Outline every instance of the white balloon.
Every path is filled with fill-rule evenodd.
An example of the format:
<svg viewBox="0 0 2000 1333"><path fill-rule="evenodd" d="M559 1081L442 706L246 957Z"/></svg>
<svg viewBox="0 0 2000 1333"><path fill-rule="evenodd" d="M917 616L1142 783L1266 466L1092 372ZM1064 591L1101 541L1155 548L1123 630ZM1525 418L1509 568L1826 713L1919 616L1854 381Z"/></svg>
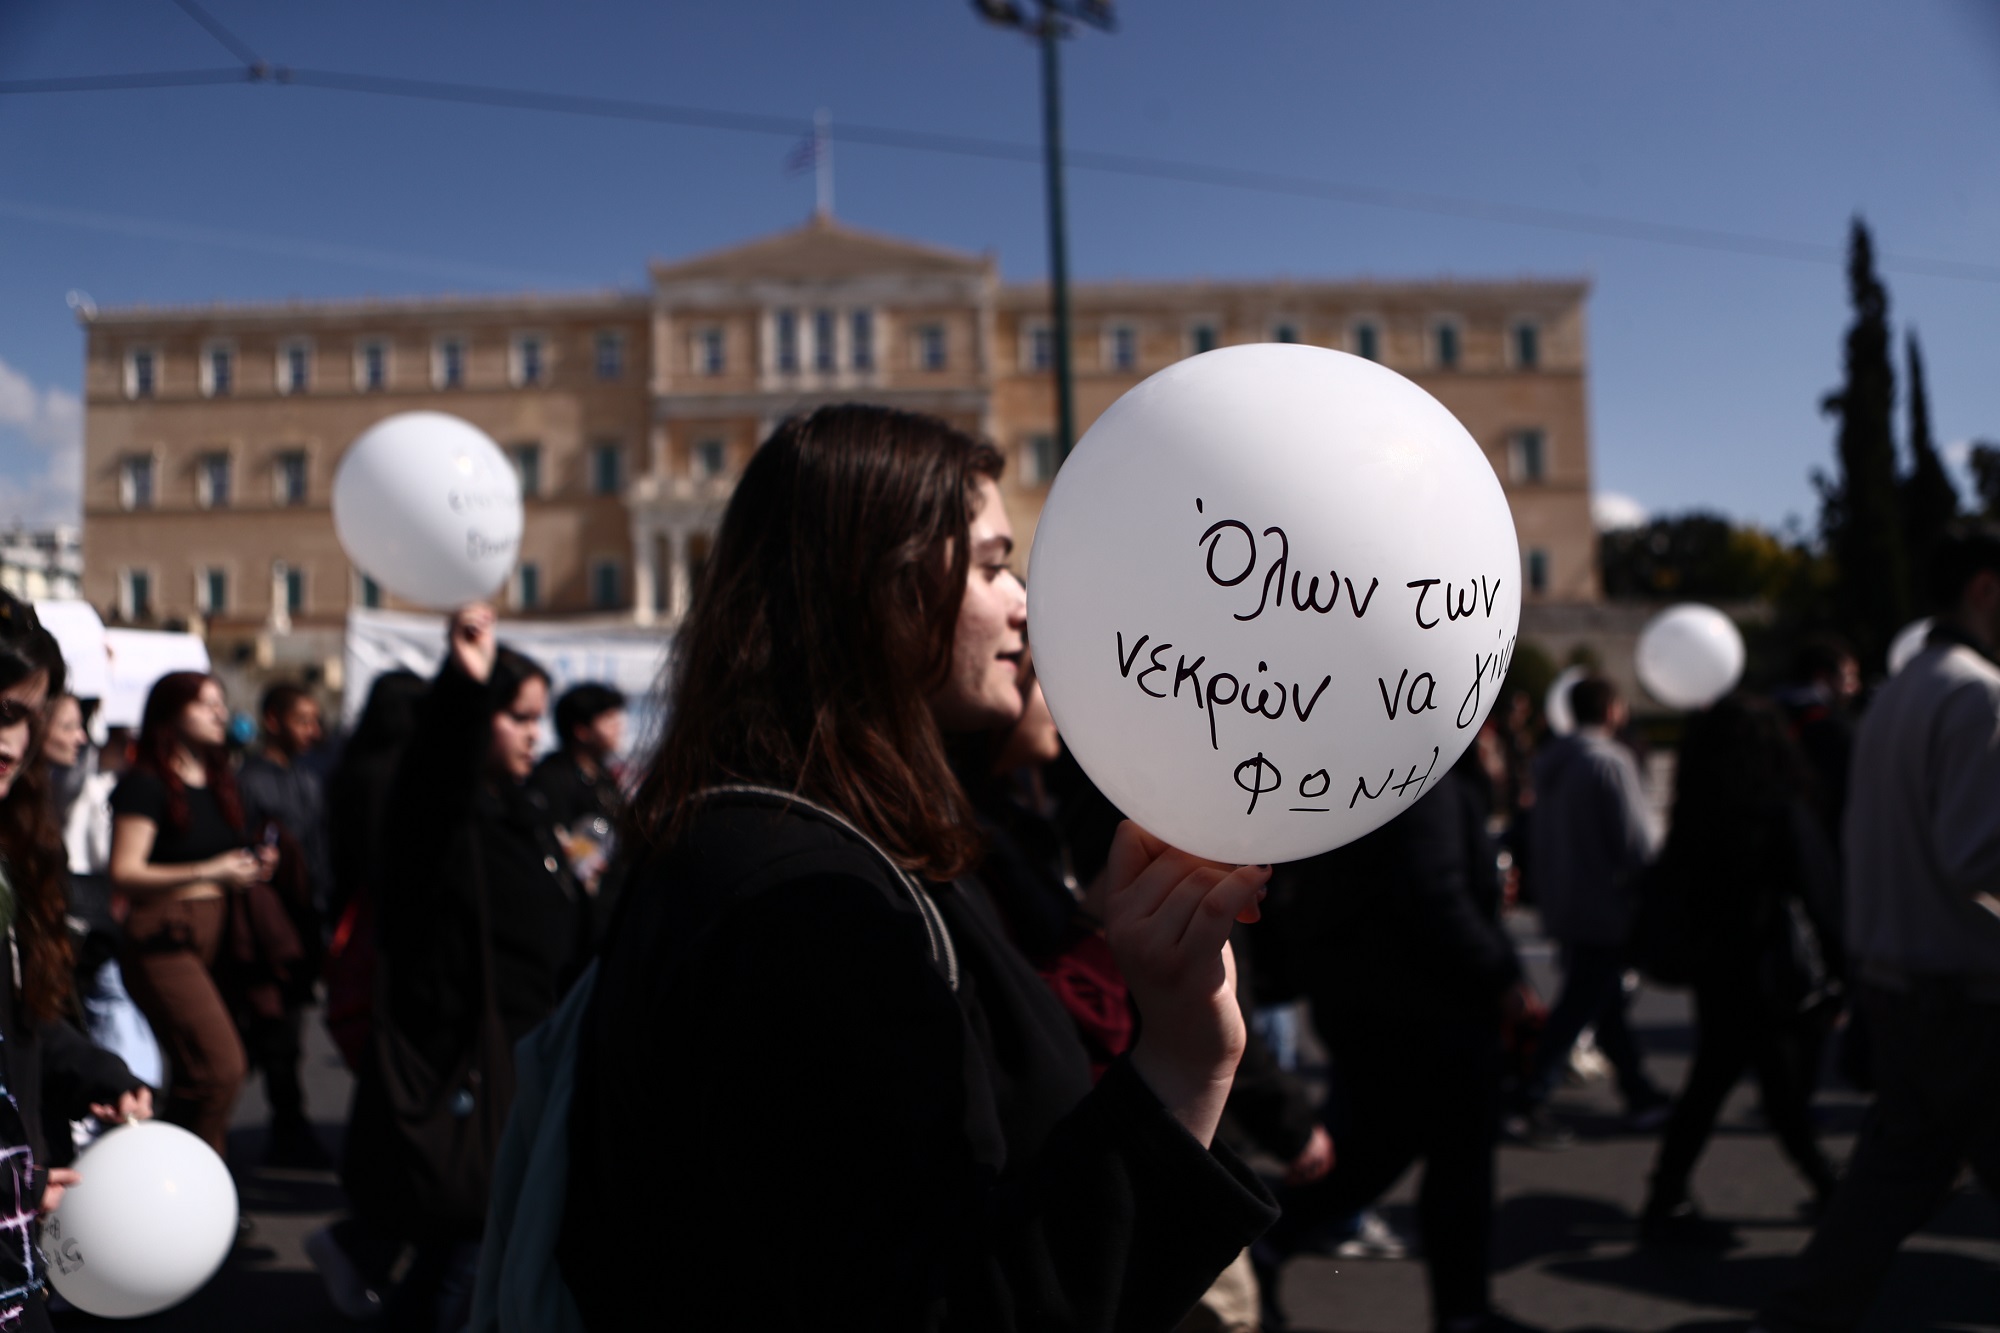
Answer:
<svg viewBox="0 0 2000 1333"><path fill-rule="evenodd" d="M1574 685L1588 676L1588 669L1582 666L1570 666L1559 673L1546 692L1544 700L1544 717L1550 731L1557 736L1567 736L1575 730L1576 724L1569 700L1570 692Z"/></svg>
<svg viewBox="0 0 2000 1333"><path fill-rule="evenodd" d="M337 536L350 559L381 586L409 601L434 609L449 609L490 596L501 586L515 565L524 523L519 480L506 457L488 436L470 423L448 414L424 411L395 414L369 428L347 449L335 477L332 504Z"/></svg>
<svg viewBox="0 0 2000 1333"><path fill-rule="evenodd" d="M1058 726L1078 761L1111 801L1150 832L1195 855L1236 864L1294 860L1337 847L1392 819L1445 776L1490 709L1513 653L1520 608L1520 556L1509 506L1484 452L1442 405L1412 382L1366 359L1303 345L1262 344L1221 349L1181 361L1131 389L1102 415L1058 473L1038 525L1031 568L1029 619L1036 666Z"/></svg>
<svg viewBox="0 0 2000 1333"><path fill-rule="evenodd" d="M1654 616L1642 629L1636 649L1636 670L1641 683L1656 700L1674 709L1699 709L1708 707L1730 692L1741 678L1745 660L1744 640L1734 623L1722 612L1706 605L1689 603L1672 607Z"/></svg>
<svg viewBox="0 0 2000 1333"><path fill-rule="evenodd" d="M1924 617L1905 626L1893 639L1887 654L1888 673L1892 676L1897 674L1922 652L1927 638L1934 624L1932 617Z"/></svg>
<svg viewBox="0 0 2000 1333"><path fill-rule="evenodd" d="M86 1313L112 1318L135 1318L172 1307L201 1288L220 1267L235 1242L239 1201L227 1166L201 1139L179 1127L151 1119L111 1129L87 1147L75 1162L82 1181L66 1190L57 1209L44 1220L40 1245L49 1279L64 1298Z"/></svg>

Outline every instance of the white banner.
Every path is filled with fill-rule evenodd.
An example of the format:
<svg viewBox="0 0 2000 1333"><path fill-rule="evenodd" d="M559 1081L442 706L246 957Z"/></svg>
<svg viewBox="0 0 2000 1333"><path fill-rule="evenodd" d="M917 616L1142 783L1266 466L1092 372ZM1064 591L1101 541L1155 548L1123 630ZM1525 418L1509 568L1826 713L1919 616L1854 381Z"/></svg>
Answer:
<svg viewBox="0 0 2000 1333"><path fill-rule="evenodd" d="M667 631L642 627L588 626L502 620L498 627L499 642L534 659L551 675L551 715L543 728L543 749L554 748L553 703L567 688L590 681L610 685L627 695L629 718L626 736L628 753L653 738L659 718L658 686L672 637ZM405 668L428 679L437 672L445 652L445 617L429 614L357 609L348 615L343 680L343 718L350 727L358 721L376 677L388 671Z"/></svg>

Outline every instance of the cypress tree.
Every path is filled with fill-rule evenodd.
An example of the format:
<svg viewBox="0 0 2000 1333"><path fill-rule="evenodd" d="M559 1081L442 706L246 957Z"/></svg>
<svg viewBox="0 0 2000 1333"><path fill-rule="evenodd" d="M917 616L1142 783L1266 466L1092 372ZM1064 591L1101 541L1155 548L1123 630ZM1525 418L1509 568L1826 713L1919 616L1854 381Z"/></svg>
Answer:
<svg viewBox="0 0 2000 1333"><path fill-rule="evenodd" d="M1858 215L1852 225L1848 275L1854 318L1844 341L1845 385L1822 401L1823 410L1840 418L1837 446L1838 476L1824 490L1821 528L1835 567L1837 613L1842 628L1864 663L1880 665L1890 637L1908 620L1909 569L1904 542L1893 428L1894 383L1887 313L1887 294L1875 272L1871 234Z"/></svg>
<svg viewBox="0 0 2000 1333"><path fill-rule="evenodd" d="M1907 331L1905 344L1908 385L1909 444L1912 457L1912 470L1902 483L1904 531L1911 572L1911 606L1927 606L1930 557L1938 536L1959 513L1959 498L1935 448L1930 427L1922 356L1915 331Z"/></svg>

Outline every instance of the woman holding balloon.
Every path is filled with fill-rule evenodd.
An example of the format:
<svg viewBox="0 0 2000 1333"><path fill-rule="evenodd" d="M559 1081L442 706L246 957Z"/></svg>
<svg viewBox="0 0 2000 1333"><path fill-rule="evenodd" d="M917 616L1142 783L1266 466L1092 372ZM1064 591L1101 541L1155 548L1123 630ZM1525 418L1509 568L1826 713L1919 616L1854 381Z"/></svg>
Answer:
<svg viewBox="0 0 2000 1333"><path fill-rule="evenodd" d="M52 1211L79 1174L60 1165L72 1159L67 1141L49 1142L43 1126L93 1114L107 1123L151 1116L151 1092L113 1055L94 1046L64 1020L73 990L71 944L65 919L65 852L38 758L46 700L64 688L64 669L59 650L26 605L0 592L0 924L17 959L11 983L0 984L0 1153L9 1169L0 1172L0 1327L47 1328L40 1255L30 1236L37 1214Z"/></svg>
<svg viewBox="0 0 2000 1333"><path fill-rule="evenodd" d="M1275 1214L1268 1195L1213 1136L1245 1038L1225 940L1235 919L1254 919L1269 870L1202 863L1127 823L1118 832L1107 873L1107 934L1144 1020L1137 1044L1092 1086L1087 1055L1029 964L952 883L980 854L974 813L946 758L946 735L1005 726L1020 716L1026 599L1014 575L997 451L931 418L848 405L786 422L757 453L736 490L674 658L668 728L628 816L628 845L644 849L612 929L579 1048L561 1268L590 1328L635 1328L668 1316L691 1327L1018 1328L1065 1321L1168 1330Z"/></svg>

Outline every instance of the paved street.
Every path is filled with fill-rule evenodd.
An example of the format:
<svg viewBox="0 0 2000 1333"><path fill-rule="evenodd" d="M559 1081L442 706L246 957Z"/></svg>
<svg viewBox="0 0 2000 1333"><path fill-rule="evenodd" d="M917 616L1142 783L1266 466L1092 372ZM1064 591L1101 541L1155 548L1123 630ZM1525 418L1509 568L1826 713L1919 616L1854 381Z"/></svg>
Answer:
<svg viewBox="0 0 2000 1333"><path fill-rule="evenodd" d="M1680 1333L1739 1328L1808 1237L1796 1211L1807 1193L1756 1120L1750 1085L1740 1088L1696 1177L1696 1190L1710 1213L1737 1225L1745 1244L1721 1257L1673 1257L1634 1252L1634 1228L1655 1139L1617 1133L1615 1096L1600 1084L1566 1091L1559 1102L1582 1136L1563 1153L1507 1148L1501 1154L1497 1297L1515 1317L1557 1330ZM255 1231L209 1287L175 1312L115 1326L139 1332L283 1329L307 1333L351 1327L331 1313L301 1248L302 1238L340 1208L339 1190L331 1174L259 1171L264 1103L254 1088L238 1109L231 1157ZM1967 1184L1903 1253L1867 1330L2000 1330L2000 1207ZM1420 1262L1299 1260L1287 1270L1282 1294L1296 1327L1316 1333L1420 1333L1429 1327ZM1678 1087L1690 1044L1682 997L1647 992L1641 999L1639 1020L1662 1086ZM311 1107L331 1148L346 1104L348 1080L323 1032L314 1023L309 1054ZM1847 1152L1864 1103L1852 1093L1837 1090L1822 1097L1829 1143L1838 1157ZM1399 1230L1412 1231L1412 1181L1404 1180L1383 1211ZM1530 944L1530 961L1546 988L1549 979L1544 951ZM70 1316L66 1328L111 1328L111 1324Z"/></svg>

